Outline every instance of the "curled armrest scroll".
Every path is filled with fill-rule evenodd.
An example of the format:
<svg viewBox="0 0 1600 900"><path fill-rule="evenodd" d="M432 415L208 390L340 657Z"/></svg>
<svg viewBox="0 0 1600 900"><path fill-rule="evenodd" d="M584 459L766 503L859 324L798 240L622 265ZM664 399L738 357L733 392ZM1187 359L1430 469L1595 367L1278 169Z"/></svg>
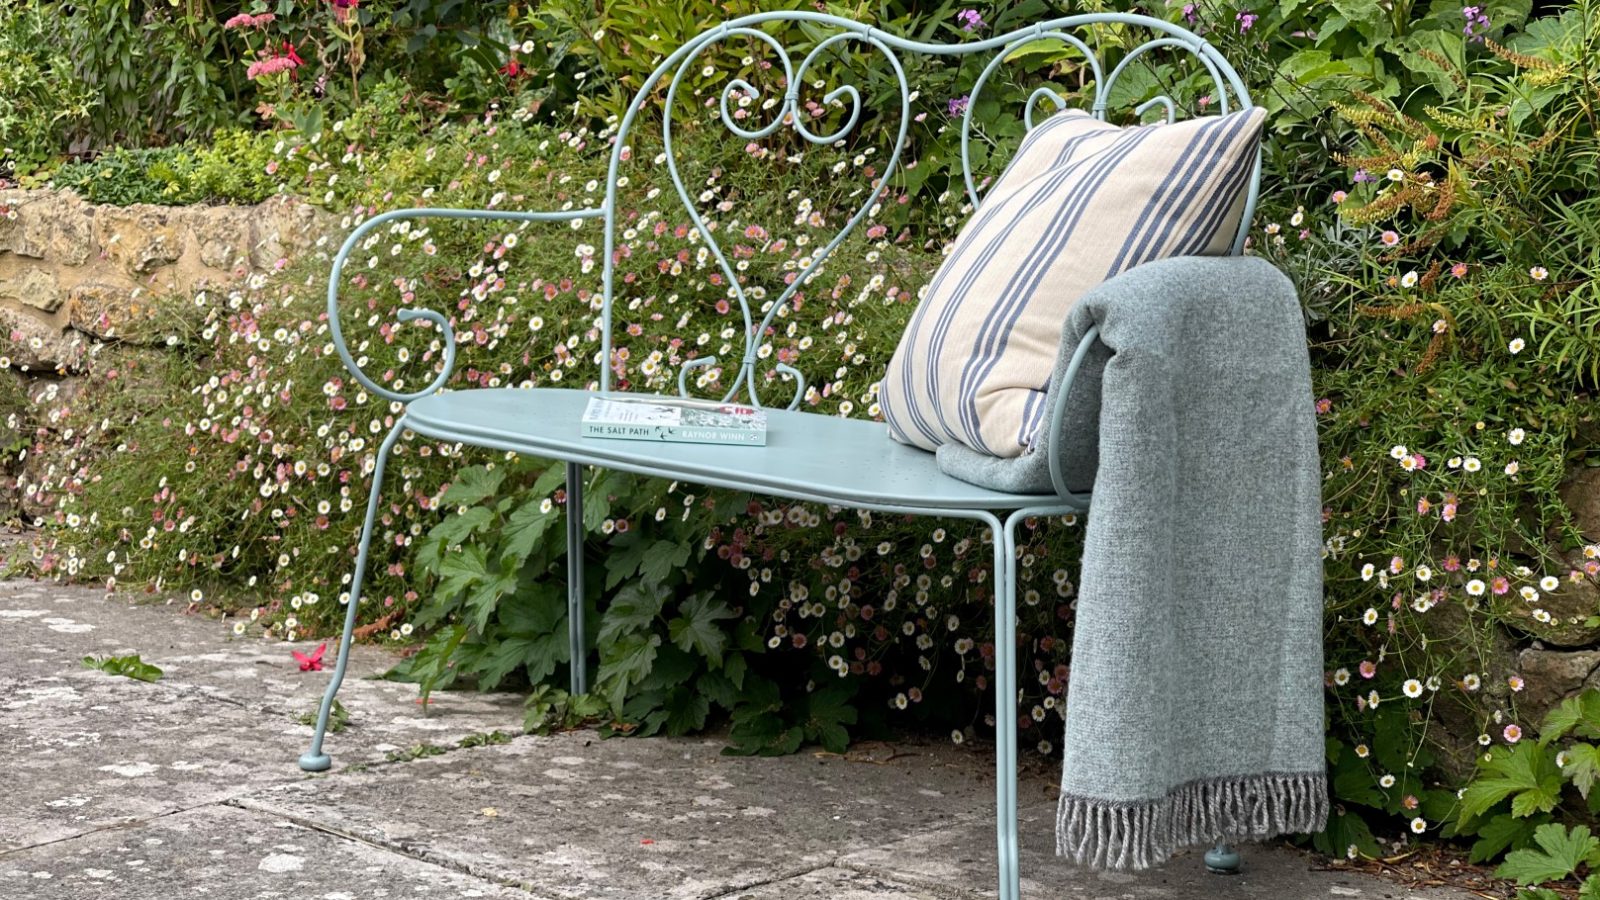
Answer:
<svg viewBox="0 0 1600 900"><path fill-rule="evenodd" d="M1076 376L1090 348L1099 338L1099 325L1092 325L1081 337L1055 392L1048 426L1051 443L1059 440L1068 398ZM1058 447L1049 453L1049 470L1052 484L1059 496L1067 503L1079 509L1086 510L1090 507L1088 495L1079 495L1067 488L1061 462L1061 454Z"/></svg>
<svg viewBox="0 0 1600 900"><path fill-rule="evenodd" d="M346 343L339 318L339 289L343 267L348 257L367 235L380 226L397 219L416 219L435 218L537 222L570 221L604 216L604 209L591 208L557 211L530 212L433 208L410 208L386 212L364 221L347 237L334 259L330 272L327 293L327 313L334 346L346 368L357 382L370 393L393 402L408 403L434 393L446 383L453 372L456 351L454 330L447 316L435 310L416 308L400 310L396 317L401 323L422 319L441 329L444 351L443 367L427 385L420 390L402 393L383 387L362 371Z"/></svg>

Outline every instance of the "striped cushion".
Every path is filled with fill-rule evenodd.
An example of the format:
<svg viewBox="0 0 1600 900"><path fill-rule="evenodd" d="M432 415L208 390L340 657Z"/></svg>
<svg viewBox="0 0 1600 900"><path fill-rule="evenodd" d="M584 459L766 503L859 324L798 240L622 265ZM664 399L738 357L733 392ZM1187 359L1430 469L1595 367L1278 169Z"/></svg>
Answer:
<svg viewBox="0 0 1600 900"><path fill-rule="evenodd" d="M992 456L1013 457L1024 453L1043 424L1045 398L1068 308L1084 293L1118 273L1147 261L1181 255L1226 255L1240 224L1264 116L1260 108L1162 125L1121 128L1076 110L1059 113L1033 129L958 237L916 311L888 367L879 398L892 438L927 449L955 441Z"/></svg>

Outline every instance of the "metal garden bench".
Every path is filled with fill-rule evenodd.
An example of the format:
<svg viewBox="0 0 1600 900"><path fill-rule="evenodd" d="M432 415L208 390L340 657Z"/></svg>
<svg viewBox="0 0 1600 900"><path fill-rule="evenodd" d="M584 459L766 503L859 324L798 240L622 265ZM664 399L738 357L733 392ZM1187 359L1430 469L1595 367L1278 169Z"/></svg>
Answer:
<svg viewBox="0 0 1600 900"><path fill-rule="evenodd" d="M393 446L407 432L435 439L566 462L568 547L582 545L583 467L593 466L850 508L978 520L992 532L996 595L995 682L997 840L1000 900L1019 898L1017 814L1016 527L1026 518L1085 512L1091 498L1069 491L1052 459L1053 495L1012 495L958 481L939 470L934 455L891 441L883 423L796 412L806 382L798 371L780 362L773 367L797 384L789 409L769 411L769 444L763 448L605 440L580 436L580 417L589 397L610 391L610 368L602 364L597 391L543 388L442 391L453 373L456 340L450 319L431 309L400 311L399 321L427 320L443 334L443 363L430 384L405 394L375 383L352 355L339 325L339 286L346 259L368 234L391 220L435 218L553 222L600 218L604 225L602 359L611 359L619 161L635 120L659 84L669 78L663 113L667 164L688 216L728 277L745 321L743 353L727 398L743 390L757 406L759 349L776 314L881 197L905 146L912 91L898 54L992 55L974 84L960 127L966 192L975 206L980 197L969 162L973 106L991 75L1019 47L1042 40L1062 42L1082 53L1094 86L1092 114L1105 118L1113 86L1133 62L1153 51L1191 55L1209 77L1217 110L1251 106L1241 78L1213 46L1179 25L1140 15L1107 13L1065 16L981 40L952 44L912 41L842 17L787 10L734 19L697 36L664 60L646 81L620 124L610 158L604 203L598 207L540 212L423 208L394 210L366 220L346 239L331 266L326 305L334 344L351 375L369 392L406 408L379 448L349 595L343 638L309 749L298 762L309 773L332 766L323 746L332 704L346 670L386 465ZM781 66L787 88L769 125L747 130L728 113L733 92L759 93L739 78L725 86L721 99L722 123L742 140L758 140L789 126L814 145L843 140L861 117L863 98L848 84L826 93L825 102L849 101L849 118L835 134L814 134L796 109L807 71L827 49L848 40L872 48L892 68L899 85L899 127L893 150L869 198L756 321L747 295L678 175L670 141L671 116L681 83L710 45L736 36L765 44ZM568 553L571 690L587 690L582 553ZM1078 30L1106 28L1120 35L1143 28L1156 36L1127 50L1108 73ZM774 21L803 22L834 33L817 41L797 68L785 47L759 26ZM1260 166L1258 159L1233 253L1241 253L1257 196ZM1222 843L1205 856L1211 871L1235 872L1239 855ZM1135 114L1160 106L1170 122L1176 115L1177 103L1164 94L1143 100ZM1066 101L1043 87L1030 97L1024 114L1031 128L1033 108L1045 99L1061 110ZM1069 384L1097 332L1091 330L1078 347L1066 377ZM680 394L688 371L715 363L715 357L698 357L680 371ZM1051 434L1062 421L1064 402L1052 409Z"/></svg>

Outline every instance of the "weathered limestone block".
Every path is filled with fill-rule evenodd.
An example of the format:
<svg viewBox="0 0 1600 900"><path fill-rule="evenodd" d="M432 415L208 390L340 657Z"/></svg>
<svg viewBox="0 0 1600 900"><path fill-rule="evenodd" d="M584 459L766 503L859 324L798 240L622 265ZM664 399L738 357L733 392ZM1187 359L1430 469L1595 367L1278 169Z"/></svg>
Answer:
<svg viewBox="0 0 1600 900"><path fill-rule="evenodd" d="M93 250L89 224L90 210L74 193L13 190L0 192L0 207L9 212L0 216L0 252L35 259L48 259L56 263L72 266L82 265L88 260Z"/></svg>
<svg viewBox="0 0 1600 900"><path fill-rule="evenodd" d="M1545 713L1566 698L1575 695L1588 687L1600 687L1600 650L1565 651L1542 649L1528 649L1521 652L1518 661L1526 686L1517 702L1519 715L1526 721L1535 723L1543 719Z"/></svg>
<svg viewBox="0 0 1600 900"><path fill-rule="evenodd" d="M266 201L253 210L254 229L250 262L257 269L271 269L279 260L311 247L319 235L332 230L329 215L310 205L292 198L282 197Z"/></svg>
<svg viewBox="0 0 1600 900"><path fill-rule="evenodd" d="M1450 601L1433 608L1420 621L1430 642L1439 642L1455 646L1481 645L1483 667L1471 666L1481 679L1480 691L1466 693L1446 679L1433 706L1434 725L1428 729L1426 737L1440 767L1454 783L1462 782L1471 775L1476 766L1478 751L1476 740L1482 729L1482 710L1504 706L1510 694L1507 677L1518 671L1518 658L1510 634L1498 628L1484 629L1486 610L1469 611L1458 602ZM1453 673L1454 678L1467 673L1463 672Z"/></svg>
<svg viewBox="0 0 1600 900"><path fill-rule="evenodd" d="M62 266L77 267L85 265L96 251L92 229L92 209L72 194L60 195L46 248L45 258Z"/></svg>
<svg viewBox="0 0 1600 900"><path fill-rule="evenodd" d="M0 273L0 301L31 306L45 312L54 312L61 306L64 299L55 274L47 268L40 266L26 266L7 273Z"/></svg>
<svg viewBox="0 0 1600 900"><path fill-rule="evenodd" d="M189 224L198 245L200 263L213 269L232 270L236 264L249 266L253 242L253 223L260 215L254 208L224 207L209 207L192 209Z"/></svg>
<svg viewBox="0 0 1600 900"><path fill-rule="evenodd" d="M29 313L0 306L0 352L8 357L11 365L25 372L75 372L80 371L87 349L87 337L74 331L63 331Z"/></svg>
<svg viewBox="0 0 1600 900"><path fill-rule="evenodd" d="M107 258L120 265L130 276L146 275L161 267L177 262L183 255L183 241L182 216L172 209L146 205L136 205L124 208L105 206L97 207L94 219L94 230L96 241Z"/></svg>
<svg viewBox="0 0 1600 900"><path fill-rule="evenodd" d="M1559 495L1573 514L1575 524L1588 541L1600 541L1600 468L1581 467L1571 472Z"/></svg>
<svg viewBox="0 0 1600 900"><path fill-rule="evenodd" d="M1512 627L1559 647L1583 647L1600 641L1600 622L1589 624L1591 618L1600 618L1600 587L1587 579L1575 583L1563 577L1560 587L1554 591L1542 592L1538 600L1529 603L1515 593L1509 593L1495 600L1495 607ZM1581 554L1573 554L1567 560L1569 567L1580 568L1583 562ZM1541 621L1535 616L1539 609L1549 614L1549 621Z"/></svg>
<svg viewBox="0 0 1600 900"><path fill-rule="evenodd" d="M101 339L113 337L121 333L117 326L127 318L133 305L132 290L118 285L100 282L90 282L74 286L69 292L65 305L68 325L75 329Z"/></svg>

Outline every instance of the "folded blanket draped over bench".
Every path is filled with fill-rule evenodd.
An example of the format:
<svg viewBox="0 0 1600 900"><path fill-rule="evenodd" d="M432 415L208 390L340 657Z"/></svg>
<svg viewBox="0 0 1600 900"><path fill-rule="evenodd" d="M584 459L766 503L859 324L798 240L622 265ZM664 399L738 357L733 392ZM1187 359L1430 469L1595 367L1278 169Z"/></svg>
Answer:
<svg viewBox="0 0 1600 900"><path fill-rule="evenodd" d="M1052 491L1047 454L1059 453L1069 489L1093 491L1077 599L1057 829L1057 852L1079 864L1114 869L1153 867L1181 847L1227 838L1257 838L1322 829L1328 812L1323 732L1320 476L1307 349L1300 306L1289 280L1263 259L1188 257L1147 263L1117 276L1077 301L1065 325L1056 385L1080 337L1097 324L1101 335L1074 381L1062 427L1022 457L998 460L952 444L938 449L938 464L951 476L1010 491Z"/></svg>

